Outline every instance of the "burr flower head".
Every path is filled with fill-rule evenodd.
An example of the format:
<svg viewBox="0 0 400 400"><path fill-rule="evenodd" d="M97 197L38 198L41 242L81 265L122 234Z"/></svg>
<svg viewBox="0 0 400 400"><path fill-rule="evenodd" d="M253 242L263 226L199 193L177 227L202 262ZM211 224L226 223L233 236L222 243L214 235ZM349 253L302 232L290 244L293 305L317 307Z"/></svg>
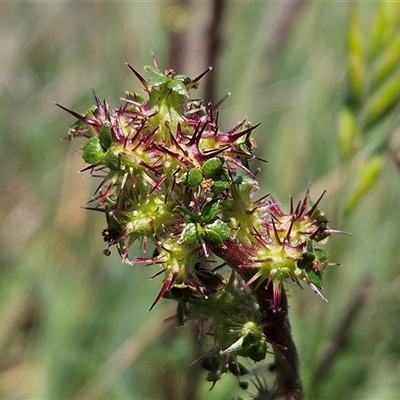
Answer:
<svg viewBox="0 0 400 400"><path fill-rule="evenodd" d="M273 307L280 308L281 296L284 281L290 280L300 286L302 281L309 285L320 297L324 298L321 293L323 272L328 264L328 254L319 247L328 237L332 233L337 233L328 228L326 217L317 206L322 197L312 206L309 206L310 200L310 193L308 189L304 198L294 209L292 201L289 213L283 212L277 203L270 196L268 202L269 218L264 219L264 223L260 230L255 231L256 244L253 249L248 266L258 270L242 287L246 288L255 283L255 290L262 284L273 285Z"/></svg>
<svg viewBox="0 0 400 400"><path fill-rule="evenodd" d="M267 354L268 331L265 314L280 309L286 280L300 285L303 281L322 298L323 273L328 263L328 255L321 247L331 234L339 232L328 228L328 220L318 206L322 196L311 206L309 189L295 208L291 201L289 212L284 212L270 194L255 200L259 188L257 176L249 168L257 145L251 135L255 127L246 118L225 132L219 126L219 104L205 106L202 100L191 100L190 95L208 69L193 79L170 70L161 72L156 61L146 68L146 79L128 64L143 86L142 93L126 92L119 107L112 108L94 94L95 105L82 114L62 107L76 118L64 140L83 139L80 150L83 161L87 164L84 170L100 181L86 208L104 213L106 226L102 233L106 246L103 254L110 255L113 248L117 249L123 261L128 265L144 263L160 269L152 277L162 277L162 282L151 308L163 297L177 301L176 319L179 326L192 318L202 333L213 340L210 350L195 360L207 370L207 379L214 384L228 372L240 377L249 372L237 359L245 357L257 362L263 360ZM140 241L142 254L131 255L131 248L136 241ZM225 264L231 272L229 278L217 269ZM267 291L272 311L263 302ZM152 256L144 254L151 245ZM223 262L214 268L215 262Z"/></svg>

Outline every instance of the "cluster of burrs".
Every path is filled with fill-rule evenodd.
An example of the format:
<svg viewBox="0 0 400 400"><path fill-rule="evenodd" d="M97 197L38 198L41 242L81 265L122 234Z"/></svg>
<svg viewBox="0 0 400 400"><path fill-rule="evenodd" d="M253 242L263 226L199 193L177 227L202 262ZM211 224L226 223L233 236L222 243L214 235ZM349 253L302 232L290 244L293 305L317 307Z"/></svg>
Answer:
<svg viewBox="0 0 400 400"><path fill-rule="evenodd" d="M256 300L249 294L263 285L273 287L272 309L280 307L284 281L304 282L321 296L323 270L328 264L328 255L319 247L333 231L327 227L327 219L316 203L311 206L309 191L296 207L292 204L287 214L269 194L255 201L254 196L258 189L257 176L249 169L249 161L254 160L255 140L249 136L256 127L245 119L226 132L220 130L218 121L220 103L214 105L191 99L189 93L210 69L193 79L170 70L161 73L156 61L154 67L146 66L147 80L128 64L143 86L144 93L126 93L121 106L113 109L95 95L95 105L83 115L62 107L78 120L70 127L66 140L81 136L85 141L81 148L82 159L89 165L83 169L101 181L86 208L103 212L107 223L102 235L108 247L103 252L108 255L114 245L126 264L143 263L160 265L160 269L154 276L163 275L163 283L152 307L164 296L178 301L178 321L183 324L189 317L196 320L203 331L214 338L216 344L201 360L204 367L209 370L209 380L216 381L229 370L239 376L244 374L244 366L236 361L236 356L246 356L258 362L266 356L266 339ZM130 249L135 241L141 241L143 253L151 246L152 256L130 256ZM226 279L213 268L219 258L232 269L232 275ZM237 260L238 248L243 257Z"/></svg>

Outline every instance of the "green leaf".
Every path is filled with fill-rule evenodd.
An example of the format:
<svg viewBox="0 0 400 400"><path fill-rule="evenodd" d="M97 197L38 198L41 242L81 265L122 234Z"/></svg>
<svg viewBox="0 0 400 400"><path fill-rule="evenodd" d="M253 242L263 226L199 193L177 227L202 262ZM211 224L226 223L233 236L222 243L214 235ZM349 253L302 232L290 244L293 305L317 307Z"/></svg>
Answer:
<svg viewBox="0 0 400 400"><path fill-rule="evenodd" d="M328 219L325 213L318 207L317 207L312 215L312 217L315 221L319 227L320 233L313 235L313 240L317 242L321 242L328 238L329 236L330 235L323 232L327 229L328 229Z"/></svg>
<svg viewBox="0 0 400 400"><path fill-rule="evenodd" d="M190 187L194 187L198 186L202 182L203 178L202 172L198 169L191 169L191 170L184 172L180 178L179 177L179 182L186 186Z"/></svg>
<svg viewBox="0 0 400 400"><path fill-rule="evenodd" d="M204 224L205 223L209 222L212 218L214 218L219 209L219 203L221 203L217 200L215 201L211 201L204 206L202 210L201 216L201 220Z"/></svg>
<svg viewBox="0 0 400 400"><path fill-rule="evenodd" d="M371 79L372 87L375 88L385 80L392 72L398 68L400 60L400 33L398 33L396 37L383 49L383 52L379 59L375 65L373 70Z"/></svg>
<svg viewBox="0 0 400 400"><path fill-rule="evenodd" d="M118 233L122 232L123 229L121 224L119 220L115 217L114 212L108 207L106 207L106 214L107 226L112 230Z"/></svg>
<svg viewBox="0 0 400 400"><path fill-rule="evenodd" d="M369 44L369 55L371 59L375 58L379 54L386 48L389 41L393 36L396 29L398 28L400 19L400 3L396 1L381 1L379 8L375 15L375 18L372 24Z"/></svg>
<svg viewBox="0 0 400 400"><path fill-rule="evenodd" d="M306 275L309 282L313 284L319 289L323 289L323 284L322 273L314 271L315 270L310 270L306 272Z"/></svg>
<svg viewBox="0 0 400 400"><path fill-rule="evenodd" d="M145 65L145 70L152 73L157 76L166 76L164 75L157 69L150 65L146 66Z"/></svg>
<svg viewBox="0 0 400 400"><path fill-rule="evenodd" d="M157 88L163 85L169 81L171 79L163 75L159 75L161 76L156 76L148 79L148 85L154 88Z"/></svg>
<svg viewBox="0 0 400 400"><path fill-rule="evenodd" d="M243 347L252 346L263 339L263 332L257 329L253 329L245 335L243 337L243 341L242 345Z"/></svg>
<svg viewBox="0 0 400 400"><path fill-rule="evenodd" d="M195 243L199 238L199 225L195 223L187 223L181 233L180 240L184 243L189 245Z"/></svg>
<svg viewBox="0 0 400 400"><path fill-rule="evenodd" d="M84 161L90 164L96 163L97 162L101 160L104 156L104 152L100 143L99 139L95 137L88 139L85 143L82 148L82 157Z"/></svg>
<svg viewBox="0 0 400 400"><path fill-rule="evenodd" d="M178 80L184 83L185 86L190 84L192 81L190 77L186 75L183 74L179 74L174 77L174 80Z"/></svg>
<svg viewBox="0 0 400 400"><path fill-rule="evenodd" d="M202 234L202 239L207 243L216 247L223 247L223 241L221 237L218 233L218 232L206 226Z"/></svg>
<svg viewBox="0 0 400 400"><path fill-rule="evenodd" d="M329 258L328 253L324 250L320 248L315 248L314 251L314 253L319 262L320 262L322 269L325 269L328 264L328 260Z"/></svg>
<svg viewBox="0 0 400 400"><path fill-rule="evenodd" d="M384 162L384 156L381 154L375 156L362 166L359 172L354 188L348 197L345 206L345 211L348 212L352 211L365 194L371 189L376 182L382 170Z"/></svg>
<svg viewBox="0 0 400 400"><path fill-rule="evenodd" d="M111 170L117 171L121 169L121 162L118 156L112 149L108 149L107 152L106 152L103 160L105 165Z"/></svg>
<svg viewBox="0 0 400 400"><path fill-rule="evenodd" d="M374 125L379 122L399 103L400 97L400 73L384 84L371 99L367 104L365 108L365 112L364 129L370 129Z"/></svg>
<svg viewBox="0 0 400 400"><path fill-rule="evenodd" d="M339 129L338 133L339 143L340 152L343 158L347 158L351 156L357 149L359 145L360 139L360 133L357 122L356 117L354 113L350 108L347 107L342 109L339 115Z"/></svg>
<svg viewBox="0 0 400 400"><path fill-rule="evenodd" d="M214 157L204 162L202 169L203 174L205 178L211 178L216 175L221 173L223 165L224 165L224 159L219 157Z"/></svg>
<svg viewBox="0 0 400 400"><path fill-rule="evenodd" d="M360 17L358 7L353 6L350 16L350 20L348 36L348 59L349 77L351 92L351 96L358 104L364 96L365 83L366 81L365 77L366 73L365 60L360 24Z"/></svg>
<svg viewBox="0 0 400 400"><path fill-rule="evenodd" d="M111 145L112 141L111 130L111 124L107 121L103 123L103 124L100 128L99 133L99 137L100 143L104 149L108 149Z"/></svg>
<svg viewBox="0 0 400 400"><path fill-rule="evenodd" d="M225 180L215 180L214 182L213 180L212 191L213 193L218 194L222 193L230 187L230 183Z"/></svg>
<svg viewBox="0 0 400 400"><path fill-rule="evenodd" d="M174 80L170 80L167 84L167 87L176 93L183 96L188 96L188 93L185 85L182 81L177 79L172 79Z"/></svg>
<svg viewBox="0 0 400 400"><path fill-rule="evenodd" d="M252 346L249 356L253 361L258 362L259 362L265 359L267 352L267 344L264 340L260 340L256 345Z"/></svg>
<svg viewBox="0 0 400 400"><path fill-rule="evenodd" d="M297 264L298 268L303 269L309 268L312 264L315 259L315 255L311 252L307 251L303 253L297 262Z"/></svg>
<svg viewBox="0 0 400 400"><path fill-rule="evenodd" d="M216 219L212 224L208 224L206 228L211 229L214 231L218 233L222 240L224 240L228 239L231 235L231 230L227 224L221 220L220 219Z"/></svg>
<svg viewBox="0 0 400 400"><path fill-rule="evenodd" d="M179 211L186 221L191 222L198 222L199 220L199 218L197 216L187 209L183 207L178 206L177 208L176 206L176 210Z"/></svg>
<svg viewBox="0 0 400 400"><path fill-rule="evenodd" d="M223 241L229 238L231 233L229 226L224 222L218 219L211 224L206 225L203 232L202 237L204 241L214 246L219 247L223 247L224 244Z"/></svg>

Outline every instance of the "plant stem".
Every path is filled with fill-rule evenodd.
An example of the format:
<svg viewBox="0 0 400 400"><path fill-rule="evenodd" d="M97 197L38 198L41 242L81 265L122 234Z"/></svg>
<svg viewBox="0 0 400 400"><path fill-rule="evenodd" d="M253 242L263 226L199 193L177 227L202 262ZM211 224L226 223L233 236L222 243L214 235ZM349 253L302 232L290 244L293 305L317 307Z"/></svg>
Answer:
<svg viewBox="0 0 400 400"><path fill-rule="evenodd" d="M273 296L272 284L267 287L262 284L255 292L259 304L263 314L264 328L264 333L268 339L272 344L275 359L277 379L277 391L285 399L298 400L303 398L302 386L299 373L299 365L297 351L292 337L288 314L288 309L287 296L283 290L281 297L281 308L278 310L271 307Z"/></svg>
<svg viewBox="0 0 400 400"><path fill-rule="evenodd" d="M264 325L264 333L267 339L272 345L275 358L277 382L276 383L277 392L280 397L287 400L299 400L303 398L303 391L299 371L299 365L297 351L292 337L288 314L288 304L286 295L284 291L282 293L280 310L272 308L273 300L273 289L272 284L267 286L263 285L256 289L257 282L254 282L251 286L260 306L261 313ZM227 240L224 247L213 248L213 252L219 256L233 268L243 279L247 281L257 272L257 268L252 268L245 264L251 255L248 249L237 242L233 240Z"/></svg>
<svg viewBox="0 0 400 400"><path fill-rule="evenodd" d="M215 103L216 85L216 81L218 72L219 60L221 53L221 49L223 38L223 22L226 6L226 0L214 0L212 6L212 17L211 19L207 37L205 41L207 45L207 60L208 66L212 66L214 70L213 74L208 74L206 84L205 101Z"/></svg>

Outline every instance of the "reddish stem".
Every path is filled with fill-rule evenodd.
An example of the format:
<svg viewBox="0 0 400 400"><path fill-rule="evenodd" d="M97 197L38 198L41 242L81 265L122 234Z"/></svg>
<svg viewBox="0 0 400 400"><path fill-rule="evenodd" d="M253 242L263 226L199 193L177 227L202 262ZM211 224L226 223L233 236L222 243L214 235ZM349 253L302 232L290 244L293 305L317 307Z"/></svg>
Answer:
<svg viewBox="0 0 400 400"><path fill-rule="evenodd" d="M279 310L272 308L273 300L273 288L271 283L267 288L263 285L256 289L257 281L251 285L260 306L264 327L264 333L272 345L275 358L277 379L277 390L280 396L287 400L299 400L303 398L303 392L300 378L298 357L296 348L291 335L291 331L288 314L288 309L287 296L283 290L281 300L281 307ZM220 257L232 267L243 279L247 281L257 272L257 268L252 268L245 265L251 255L248 249L237 242L232 240L226 240L224 248L213 248L213 252Z"/></svg>

